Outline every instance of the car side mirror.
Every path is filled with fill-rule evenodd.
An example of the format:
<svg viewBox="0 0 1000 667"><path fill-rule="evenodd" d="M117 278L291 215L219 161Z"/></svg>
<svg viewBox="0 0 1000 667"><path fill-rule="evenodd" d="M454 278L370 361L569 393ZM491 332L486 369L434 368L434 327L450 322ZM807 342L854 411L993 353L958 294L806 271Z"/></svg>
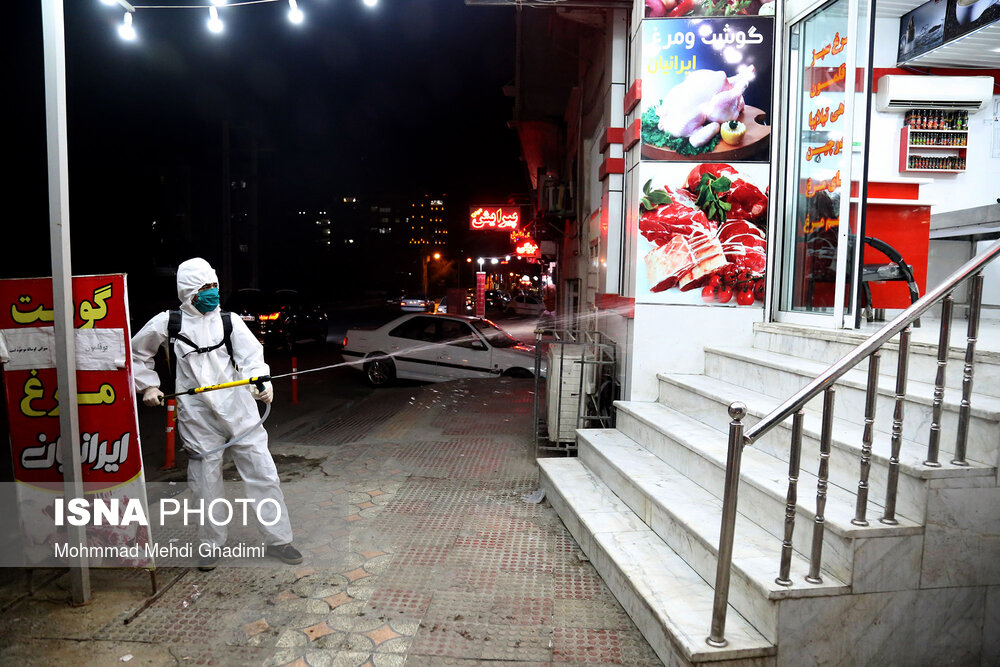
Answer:
<svg viewBox="0 0 1000 667"><path fill-rule="evenodd" d="M470 347L475 350L486 351L487 349L486 344L481 341L477 340L470 341Z"/></svg>

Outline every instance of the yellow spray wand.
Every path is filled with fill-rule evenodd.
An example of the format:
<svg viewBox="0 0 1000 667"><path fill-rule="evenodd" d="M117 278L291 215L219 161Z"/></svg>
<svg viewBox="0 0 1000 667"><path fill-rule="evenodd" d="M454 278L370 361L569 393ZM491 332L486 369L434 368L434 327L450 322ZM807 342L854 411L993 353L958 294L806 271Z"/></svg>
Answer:
<svg viewBox="0 0 1000 667"><path fill-rule="evenodd" d="M191 388L185 391L175 393L164 396L164 399L174 398L183 395L194 395L202 393L252 384L256 386L259 390L263 390L264 383L271 380L272 376L268 375L264 375L223 383Z"/></svg>

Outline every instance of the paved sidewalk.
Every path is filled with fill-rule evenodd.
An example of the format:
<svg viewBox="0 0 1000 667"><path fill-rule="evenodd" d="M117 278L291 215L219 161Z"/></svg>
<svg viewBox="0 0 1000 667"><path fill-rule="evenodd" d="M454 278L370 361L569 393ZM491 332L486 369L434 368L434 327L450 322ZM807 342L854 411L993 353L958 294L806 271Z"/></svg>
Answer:
<svg viewBox="0 0 1000 667"><path fill-rule="evenodd" d="M347 415L312 415L271 434L298 545L308 558L302 566L226 567L205 574L193 568L165 568L158 571L160 584L171 588L138 615L150 592L145 571L93 570L93 603L76 609L67 604L69 577L52 570L35 573L36 594L26 597L24 575L15 569L0 573L0 664L97 664L164 665L333 665L412 666L508 664L531 665L657 665L661 664L547 503L533 504L523 498L538 488L531 433L533 381L500 379L393 388L376 392Z"/></svg>

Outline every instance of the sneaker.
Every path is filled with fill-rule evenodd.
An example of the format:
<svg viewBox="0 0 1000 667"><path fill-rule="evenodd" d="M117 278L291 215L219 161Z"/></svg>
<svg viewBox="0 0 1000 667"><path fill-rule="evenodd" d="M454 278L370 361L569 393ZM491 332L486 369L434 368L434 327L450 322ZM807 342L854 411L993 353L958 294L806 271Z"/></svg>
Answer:
<svg viewBox="0 0 1000 667"><path fill-rule="evenodd" d="M219 560L219 557L214 555L200 556L198 568L200 571L207 572L215 569Z"/></svg>
<svg viewBox="0 0 1000 667"><path fill-rule="evenodd" d="M284 545L271 545L267 547L266 552L267 556L271 556L280 560L287 564L298 564L303 562L303 556L298 550L289 543Z"/></svg>

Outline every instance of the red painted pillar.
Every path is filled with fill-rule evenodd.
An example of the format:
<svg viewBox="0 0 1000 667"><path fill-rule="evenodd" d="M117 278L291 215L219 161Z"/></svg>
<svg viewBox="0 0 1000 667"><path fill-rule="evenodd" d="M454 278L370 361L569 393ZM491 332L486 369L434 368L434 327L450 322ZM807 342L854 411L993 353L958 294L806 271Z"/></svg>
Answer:
<svg viewBox="0 0 1000 667"><path fill-rule="evenodd" d="M166 404L167 413L165 454L165 462L162 470L175 469L175 399L167 399Z"/></svg>
<svg viewBox="0 0 1000 667"><path fill-rule="evenodd" d="M476 273L476 316L481 318L485 316L485 272L480 271Z"/></svg>

